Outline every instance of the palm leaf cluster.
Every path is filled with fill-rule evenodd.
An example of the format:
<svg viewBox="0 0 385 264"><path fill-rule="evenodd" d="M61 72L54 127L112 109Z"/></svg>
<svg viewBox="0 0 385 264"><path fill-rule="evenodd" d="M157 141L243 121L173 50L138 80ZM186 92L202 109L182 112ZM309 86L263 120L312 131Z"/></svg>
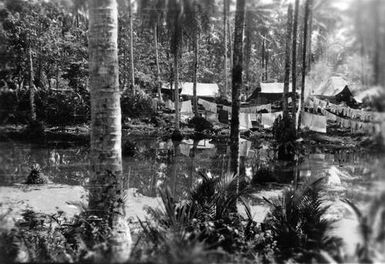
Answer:
<svg viewBox="0 0 385 264"><path fill-rule="evenodd" d="M250 243L257 233L256 224L251 218L251 214L244 200L253 190L242 181L240 181L238 194L236 190L238 178L228 174L220 178L211 178L201 173L202 178L202 182L190 193L190 197L185 201L177 203L168 189L160 192L164 207L160 209L149 208L148 210L154 221L141 222L145 239L151 243L155 252L161 252L161 255L170 254L169 249L173 252L175 248L170 247L170 244L198 247L204 251L213 250L217 255L218 249L222 249L226 252L231 253L239 252L246 253L251 250ZM237 211L236 205L238 200L245 205L248 218L242 217ZM180 242L175 243L176 240Z"/></svg>
<svg viewBox="0 0 385 264"><path fill-rule="evenodd" d="M297 188L291 187L285 190L282 196L278 200L273 202L266 200L272 206L272 210L269 214L265 221L265 228L272 231L272 239L276 244L276 258L281 261L293 258L297 261L302 262L307 262L314 258L318 258L320 250L324 250L331 253L332 256L336 255L332 252L341 245L341 239L328 235L332 227L333 221L325 219L325 215L330 206L323 206L322 187L323 189L323 177L315 180L308 180L301 186Z"/></svg>
<svg viewBox="0 0 385 264"><path fill-rule="evenodd" d="M374 198L371 202L368 209L369 209L366 213L362 212L354 203L349 200L345 199L344 202L348 204L353 210L359 222L359 230L361 237L361 243L357 246L356 253L356 257L355 261L362 263L380 263L384 261L385 247L385 208L384 204L385 198L385 192L382 192L379 196Z"/></svg>

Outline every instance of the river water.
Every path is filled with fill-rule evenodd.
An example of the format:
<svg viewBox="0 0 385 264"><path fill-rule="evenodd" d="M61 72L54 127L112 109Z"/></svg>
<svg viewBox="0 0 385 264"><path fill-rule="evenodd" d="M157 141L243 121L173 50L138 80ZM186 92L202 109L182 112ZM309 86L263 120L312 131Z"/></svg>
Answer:
<svg viewBox="0 0 385 264"><path fill-rule="evenodd" d="M300 182L306 178L322 176L326 178L327 186L326 196L327 202L332 205L328 216L341 222L340 235L348 237L353 243L351 225L357 226L354 216L343 204L342 199L349 199L362 209L377 194L385 189L385 164L381 155L369 153L355 149L336 151L332 153L325 153L314 147L304 158L300 165L296 167L278 162L273 159L274 154L266 142L257 145L242 139L240 145L241 166L247 176L251 179L259 167L267 168L271 176L258 178L258 191L254 200L250 201L254 216L258 221L262 221L268 209L263 197L270 199L278 196L284 187L293 182ZM82 186L86 186L89 179L88 146L73 146L59 142L50 142L46 145L9 141L0 143L0 190L1 204L8 201L10 207L27 202L18 200L29 199L29 207L44 208L45 203L52 204L51 209L56 210L59 201L65 207L65 200L83 199L85 195ZM225 142L220 143L207 140L184 140L178 143L151 138L132 138L136 145L136 153L134 157L123 156L123 169L129 183L130 191L135 190L131 198L134 204L129 211L135 219L137 215L143 215L143 206L159 204L158 189L167 186L178 197L185 197L193 186L201 179L198 173L207 173L213 176L223 175L229 168L229 145ZM60 185L60 188L53 187L47 190L30 189L28 194L25 186L20 189L30 170L31 164L39 163L43 172L55 184ZM351 251L355 250L352 243Z"/></svg>
<svg viewBox="0 0 385 264"><path fill-rule="evenodd" d="M177 143L151 138L134 138L132 141L136 144L136 154L132 157L123 156L123 172L128 177L130 188L136 188L139 193L145 196L156 197L158 189L167 185L179 196L188 192L200 179L199 173L208 173L214 176L221 175L229 169L229 145L225 142L214 142L206 139L197 141L187 140ZM51 142L46 145L10 141L0 143L0 186L8 186L25 181L32 164L38 163L44 172L54 184L85 185L89 180L88 161L89 149L85 146L64 146L58 142ZM343 195L351 195L353 199L358 201L365 199L365 195L354 195L355 192L371 192L374 188L378 188L378 183L382 181L382 157L355 149L339 151L332 153L321 153L316 149L305 155L303 162L298 166L300 179L313 176L317 177L322 176L326 177L331 190L343 190ZM292 166L279 163L272 159L274 155L266 144L255 145L251 142L242 139L240 144L241 168L250 179L259 167L268 168L274 178L263 185L267 188L282 188L282 184L286 184L295 180Z"/></svg>

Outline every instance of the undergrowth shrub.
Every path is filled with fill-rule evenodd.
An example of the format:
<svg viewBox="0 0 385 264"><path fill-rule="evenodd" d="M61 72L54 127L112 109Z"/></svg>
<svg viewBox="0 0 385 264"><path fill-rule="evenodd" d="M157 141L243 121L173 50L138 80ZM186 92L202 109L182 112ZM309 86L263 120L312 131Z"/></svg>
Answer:
<svg viewBox="0 0 385 264"><path fill-rule="evenodd" d="M41 169L39 164L34 164L31 166L31 170L29 174L25 183L28 184L45 184L49 182L48 177L45 175L43 173Z"/></svg>
<svg viewBox="0 0 385 264"><path fill-rule="evenodd" d="M265 220L264 223L265 228L271 232L271 243L275 243L275 257L278 262L284 262L291 259L301 263L303 262L307 263L312 261L312 259L317 259L321 250L328 252L334 257L338 255L338 250L342 244L342 239L328 235L332 227L333 221L324 218L329 206L323 205L324 198L322 197L323 185L323 178L319 179L306 181L303 185L297 188L291 187L285 189L281 197L276 201L271 201L265 200L271 205L272 209Z"/></svg>
<svg viewBox="0 0 385 264"><path fill-rule="evenodd" d="M35 106L37 118L47 124L56 126L80 124L87 122L90 118L90 96L88 91L84 90L77 92L70 90L61 91L51 90L37 90L35 93ZM0 119L0 123L18 123L25 124L29 122L30 110L30 103L29 90L25 89L20 90L7 93L0 93L0 102L7 100L12 100L4 106L0 105L1 114ZM12 107L8 106L12 103Z"/></svg>
<svg viewBox="0 0 385 264"><path fill-rule="evenodd" d="M127 139L127 140L124 141L122 145L122 152L123 156L133 157L136 153L137 151L137 147L135 143Z"/></svg>
<svg viewBox="0 0 385 264"><path fill-rule="evenodd" d="M217 253L222 252L226 255L230 254L244 258L255 258L256 237L260 232L255 221L252 218L250 210L244 199L252 193L252 189L244 182L237 177L232 177L232 175L227 175L222 178L211 178L201 173L202 178L202 182L191 192L188 200L180 203L176 202L167 188L165 191L160 191L164 207L163 209L155 209L149 208L148 211L153 219L141 223L145 240L148 244L149 255L162 256L164 248L169 248L169 243L175 243L168 240L169 233L176 233L178 238L182 239L184 243L191 243L195 245L200 243L204 243L206 249ZM238 211L235 205L237 200L244 205L247 217L243 217ZM236 189L239 183L239 191L237 194Z"/></svg>
<svg viewBox="0 0 385 264"><path fill-rule="evenodd" d="M142 92L138 92L134 95L129 91L127 91L122 94L121 99L121 105L122 115L125 117L136 118L151 117L154 113L154 111L152 103L152 98L148 95Z"/></svg>
<svg viewBox="0 0 385 264"><path fill-rule="evenodd" d="M198 117L194 116L193 118L189 120L188 124L189 126L194 128L196 132L202 132L205 130L210 130L210 132L213 128L213 125L208 121L204 118L202 117Z"/></svg>
<svg viewBox="0 0 385 264"><path fill-rule="evenodd" d="M297 137L294 129L293 119L289 116L283 118L279 115L274 122L273 127L273 135L277 146L276 146L278 154L278 160L293 161L297 153L298 147L296 144Z"/></svg>

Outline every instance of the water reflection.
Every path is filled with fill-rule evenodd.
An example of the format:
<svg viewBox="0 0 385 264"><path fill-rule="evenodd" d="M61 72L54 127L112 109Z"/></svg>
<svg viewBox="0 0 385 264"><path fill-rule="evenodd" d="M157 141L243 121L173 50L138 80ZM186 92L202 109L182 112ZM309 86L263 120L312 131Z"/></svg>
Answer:
<svg viewBox="0 0 385 264"><path fill-rule="evenodd" d="M0 142L0 185L7 185L22 182L26 179L32 164L39 163L44 173L50 177L55 183L62 183L74 185L84 184L88 177L88 149L84 147L70 148L57 148L54 146L44 146L32 144L9 142Z"/></svg>
<svg viewBox="0 0 385 264"><path fill-rule="evenodd" d="M210 173L214 175L222 175L229 169L229 151L228 142L216 142L208 140L183 140L179 142L166 141L150 138L148 139L134 139L138 152L134 157L123 157L124 172L129 181L129 186L146 196L153 197L158 196L157 190L162 187L168 186L177 197L184 197L200 178L198 172ZM55 183L61 183L73 185L86 185L89 176L88 167L88 149L84 147L76 147L64 148L53 145L45 146L30 144L10 142L0 142L0 185L7 185L23 182L28 174L30 166L34 163L40 163L44 173ZM333 153L313 153L305 157L298 169L299 180L313 176L324 176L329 178L329 185L343 185L347 188L358 185L364 188L371 188L371 182L384 180L374 177L374 170L380 163L380 157L357 151L340 150ZM250 178L259 170L265 167L273 176L272 182L289 183L295 180L295 176L293 164L278 162L274 159L274 154L271 150L268 141L253 145L250 141L240 140L241 170Z"/></svg>

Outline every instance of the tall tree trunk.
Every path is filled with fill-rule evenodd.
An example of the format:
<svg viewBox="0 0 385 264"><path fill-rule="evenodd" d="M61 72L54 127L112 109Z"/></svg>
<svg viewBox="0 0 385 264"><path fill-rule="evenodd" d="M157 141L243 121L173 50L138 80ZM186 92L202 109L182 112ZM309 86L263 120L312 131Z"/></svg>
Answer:
<svg viewBox="0 0 385 264"><path fill-rule="evenodd" d="M132 91L135 96L136 91L135 84L135 75L134 70L135 72L134 65L133 46L133 20L132 7L131 0L128 1L129 21L130 47L130 67L131 81Z"/></svg>
<svg viewBox="0 0 385 264"><path fill-rule="evenodd" d="M312 56L311 57L312 51L311 47L312 43L312 39L313 25L313 4L312 0L309 4L309 16L308 33L307 48L308 46L307 53L307 72L308 74L311 70Z"/></svg>
<svg viewBox="0 0 385 264"><path fill-rule="evenodd" d="M248 91L249 93L250 77L250 67L251 47L251 25L250 12L246 10L246 14L245 37L245 50L244 54L245 60L245 84L246 82L245 88L245 92L247 98L249 96Z"/></svg>
<svg viewBox="0 0 385 264"><path fill-rule="evenodd" d="M227 30L228 28L228 43L230 51L230 57L229 55L230 61L230 69L232 72L233 62L233 51L232 47L233 47L232 41L233 37L231 23L230 5L230 0L227 0L228 19L227 21L228 23ZM228 88L231 89L231 87Z"/></svg>
<svg viewBox="0 0 385 264"><path fill-rule="evenodd" d="M175 104L175 128L177 130L181 129L180 128L180 118L179 99L179 70L178 61L179 49L178 44L174 44L177 45L174 55L174 84Z"/></svg>
<svg viewBox="0 0 385 264"><path fill-rule="evenodd" d="M304 110L304 103L305 87L305 83L307 68L306 70L307 64L306 66L307 58L307 44L308 28L309 12L312 0L306 0L305 7L304 25L303 38L302 62L302 73L301 92L300 101L301 107L298 120L298 125L297 129L299 130L301 125L302 115L302 114Z"/></svg>
<svg viewBox="0 0 385 264"><path fill-rule="evenodd" d="M183 42L182 36L183 32L183 29L181 23L180 25L181 18L181 14L182 14L181 10L177 10L174 15L175 15L174 26L173 24L174 29L172 33L173 34L171 40L170 45L171 43L171 48L174 58L174 78L175 112L175 129L178 130L180 129L180 120L179 97L179 69L178 62L181 50L181 46Z"/></svg>
<svg viewBox="0 0 385 264"><path fill-rule="evenodd" d="M380 83L380 70L381 72L380 65L380 56L381 48L380 39L381 35L380 28L380 14L381 10L380 6L381 4L381 0L375 0L373 4L374 26L374 38L375 44L373 56L373 65L374 77L373 82L374 80L374 85L379 85Z"/></svg>
<svg viewBox="0 0 385 264"><path fill-rule="evenodd" d="M193 84L193 109L195 116L198 116L197 96L197 82L198 68L199 50L199 28L195 34L194 47L194 65Z"/></svg>
<svg viewBox="0 0 385 264"><path fill-rule="evenodd" d="M198 6L196 3L194 6L195 20L196 26L195 24L194 41L193 45L194 53L194 58L193 65L194 63L193 82L193 111L195 116L198 116L197 95L197 86L198 70L199 50L200 27L200 18L199 13Z"/></svg>
<svg viewBox="0 0 385 264"><path fill-rule="evenodd" d="M265 80L268 80L268 69L269 57L269 53L267 49L267 47L265 47L265 63L264 67L265 66L264 70Z"/></svg>
<svg viewBox="0 0 385 264"><path fill-rule="evenodd" d="M56 88L58 91L59 87L59 78L60 80L59 76L60 77L59 73L60 73L59 65L59 61L55 62L57 63L56 66ZM59 59L61 57L59 54ZM59 52L60 55L61 53Z"/></svg>
<svg viewBox="0 0 385 264"><path fill-rule="evenodd" d="M227 54L228 48L227 50L228 40L227 34L228 22L228 15L227 2L230 0L224 0L223 12L224 24L224 33L223 31L224 37L224 87L221 95L224 97L226 97L228 89L228 58Z"/></svg>
<svg viewBox="0 0 385 264"><path fill-rule="evenodd" d="M231 143L230 147L231 151L231 172L239 175L239 142L240 138L239 127L239 119L240 97L240 91L242 87L243 55L243 34L245 11L245 0L237 0L236 7L235 27L234 34L234 49L233 56L232 79L232 111L231 132L230 137Z"/></svg>
<svg viewBox="0 0 385 264"><path fill-rule="evenodd" d="M288 118L288 97L290 78L290 69L291 63L290 58L291 60L290 54L291 50L292 38L292 29L293 9L292 4L289 4L288 8L287 19L286 43L285 52L285 67L284 84L283 105L283 114L284 118Z"/></svg>
<svg viewBox="0 0 385 264"><path fill-rule="evenodd" d="M261 81L265 81L264 75L265 61L265 39L264 35L261 36L263 37L262 41L261 58L261 70L262 76Z"/></svg>
<svg viewBox="0 0 385 264"><path fill-rule="evenodd" d="M303 43L302 33L304 32L304 26L303 21L299 18L304 17L304 13L302 17L300 10L301 12L301 4L299 7L299 14L298 19L299 19L298 23L297 32L297 60L296 58L297 64L297 72L302 72L302 63L299 66L299 62L302 62L302 57Z"/></svg>
<svg viewBox="0 0 385 264"><path fill-rule="evenodd" d="M109 252L105 256L107 262L126 262L129 258L132 241L125 213L124 195L125 191L123 181L121 143L121 120L118 53L118 13L116 0L89 0L89 36L88 40L91 106L91 138L90 161L90 180L88 213L99 217L105 220L111 229L111 236L108 242Z"/></svg>
<svg viewBox="0 0 385 264"><path fill-rule="evenodd" d="M30 108L30 115L31 121L35 121L36 120L36 116L35 97L35 91L34 78L33 65L32 50L30 46L29 48L29 90Z"/></svg>
<svg viewBox="0 0 385 264"><path fill-rule="evenodd" d="M157 72L157 85L158 97L160 101L162 100L161 89L162 84L160 78L160 73L159 56L158 38L158 24L157 22L154 26L154 32L155 50L155 56Z"/></svg>
<svg viewBox="0 0 385 264"><path fill-rule="evenodd" d="M296 90L297 66L297 60L296 62L297 56L297 36L298 20L299 0L295 0L294 14L293 23L293 33L292 54L292 102L293 108L292 106L293 126L293 130L296 131L296 124L297 102L296 98L297 94L296 95Z"/></svg>

